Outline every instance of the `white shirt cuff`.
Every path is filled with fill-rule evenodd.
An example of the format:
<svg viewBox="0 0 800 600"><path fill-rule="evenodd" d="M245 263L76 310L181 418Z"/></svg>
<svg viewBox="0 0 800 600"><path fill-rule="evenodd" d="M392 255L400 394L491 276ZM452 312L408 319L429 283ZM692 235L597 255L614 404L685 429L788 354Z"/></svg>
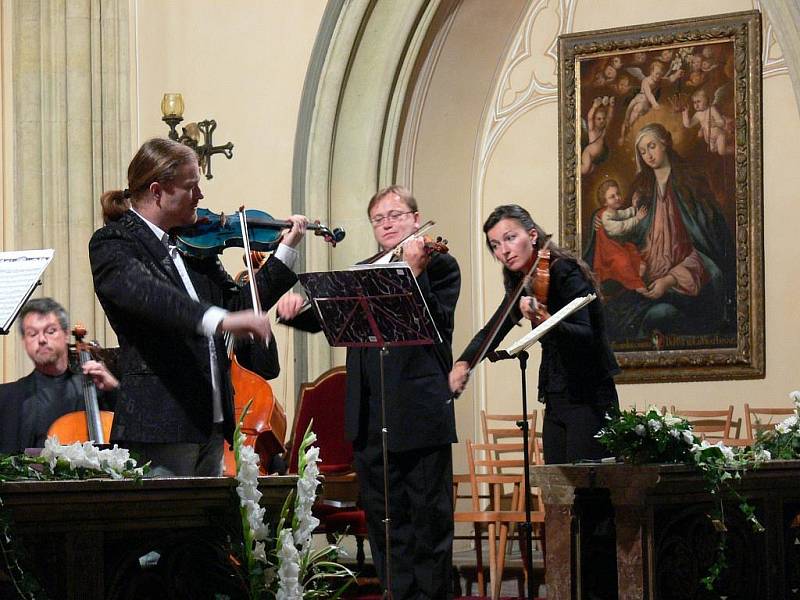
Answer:
<svg viewBox="0 0 800 600"><path fill-rule="evenodd" d="M274 256L282 262L288 269L293 269L298 256L298 251L294 248L282 243L281 243L275 251Z"/></svg>
<svg viewBox="0 0 800 600"><path fill-rule="evenodd" d="M208 337L215 335L221 322L228 313L228 311L222 308L214 306L210 306L204 314L198 328L198 332Z"/></svg>

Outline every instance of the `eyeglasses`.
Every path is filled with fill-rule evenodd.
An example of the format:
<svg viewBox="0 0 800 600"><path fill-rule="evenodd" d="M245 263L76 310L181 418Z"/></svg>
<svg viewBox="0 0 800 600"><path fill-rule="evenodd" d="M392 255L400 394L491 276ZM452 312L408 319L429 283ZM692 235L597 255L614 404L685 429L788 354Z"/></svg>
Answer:
<svg viewBox="0 0 800 600"><path fill-rule="evenodd" d="M386 220L388 222L395 222L405 215L414 213L416 211L411 210L403 212L397 211L392 211L385 215L378 215L369 219L374 227L379 226Z"/></svg>

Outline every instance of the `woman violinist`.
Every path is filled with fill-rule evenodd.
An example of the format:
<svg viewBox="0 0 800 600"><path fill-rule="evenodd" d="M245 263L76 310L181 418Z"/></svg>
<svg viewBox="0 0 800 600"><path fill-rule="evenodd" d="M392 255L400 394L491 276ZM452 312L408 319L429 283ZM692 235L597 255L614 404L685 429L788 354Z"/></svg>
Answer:
<svg viewBox="0 0 800 600"><path fill-rule="evenodd" d="M546 404L543 428L544 457L547 464L569 463L584 459L597 459L606 456L606 452L593 436L603 427L605 412L618 408L618 398L613 379L619 368L607 339L601 302L592 302L567 318L542 339L542 356L539 374L539 400ZM525 318L537 326L575 298L596 292L594 277L585 263L557 245L549 243L550 258L549 269L535 277L544 279L549 274L549 286L538 301L526 291L498 327L488 350L494 349L516 323ZM517 205L501 205L492 212L483 226L487 245L494 257L502 263L506 300L535 262L548 237L525 209ZM465 388L474 361L482 344L504 312L502 304L487 325L474 337L453 367L449 379L452 392L459 393Z"/></svg>

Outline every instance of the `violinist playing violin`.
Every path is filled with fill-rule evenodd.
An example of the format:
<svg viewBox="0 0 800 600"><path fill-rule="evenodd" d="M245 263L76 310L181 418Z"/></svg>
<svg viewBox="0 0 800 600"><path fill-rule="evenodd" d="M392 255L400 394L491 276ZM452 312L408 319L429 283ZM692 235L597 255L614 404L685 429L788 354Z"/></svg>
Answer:
<svg viewBox="0 0 800 600"><path fill-rule="evenodd" d="M81 411L85 408L82 379L69 369L69 315L62 305L51 298L29 300L19 313L19 329L26 352L34 365L34 370L28 375L14 382L0 385L0 453L16 453L30 447L43 447L49 427L58 417L74 411ZM83 366L84 374L90 376L99 393L98 397L103 408L112 410L117 396L118 380L101 361L89 360Z"/></svg>
<svg viewBox="0 0 800 600"><path fill-rule="evenodd" d="M96 294L120 342L119 364L122 399L117 405L110 439L150 460L154 476L220 476L222 471L223 439L231 440L234 427L229 364L222 333L247 336L266 341L272 336L268 316L254 312L247 287L239 288L223 268L216 255L198 258L180 255L170 234L177 228L192 226L197 220L197 205L202 198L197 157L193 149L172 140L155 138L144 143L128 166L128 189L108 191L100 197L106 225L94 233L88 247ZM297 281L292 269L297 254L295 248L305 233L307 218L294 215L279 247L257 275L259 297L265 310Z"/></svg>
<svg viewBox="0 0 800 600"><path fill-rule="evenodd" d="M457 441L454 409L447 378L452 362L452 340L455 307L460 291L460 270L455 259L447 253L427 253L424 239L412 237L402 244L402 258L411 268L443 341L436 345L392 347L384 363L386 415L388 434L388 478L392 574L392 593L394 598L450 598L451 594L453 520L451 444ZM373 560L384 587L387 580L385 570L384 488L381 431L381 389L379 348L348 348L345 417L345 435L354 445L354 466L358 476L361 504L365 510ZM367 212L376 242L382 250L392 249L419 228L420 216L416 201L408 189L392 185L377 192L368 203ZM278 301L278 315L290 325L309 331L321 331L313 311L299 312L305 299L296 294L289 294ZM387 253L379 262L390 262L395 254Z"/></svg>
<svg viewBox="0 0 800 600"><path fill-rule="evenodd" d="M547 464L571 463L583 459L598 459L608 455L594 436L604 425L606 411L618 408L618 399L613 377L620 370L607 339L602 303L595 301L572 314L541 339L542 355L539 373L539 400L545 404L543 427L544 459ZM548 246L550 254L549 268L535 277L549 280L549 284L538 301L531 291L526 291L497 330L488 350L496 348L512 327L524 317L536 326L574 299L597 291L595 280L587 265L573 254L551 242ZM497 206L483 225L487 247L494 257L502 263L506 299L531 269L549 237L533 220L528 211L517 205ZM479 348L503 312L502 305L489 322L472 340L454 365L449 377L451 390L456 393L463 391L469 378L471 362L479 352Z"/></svg>

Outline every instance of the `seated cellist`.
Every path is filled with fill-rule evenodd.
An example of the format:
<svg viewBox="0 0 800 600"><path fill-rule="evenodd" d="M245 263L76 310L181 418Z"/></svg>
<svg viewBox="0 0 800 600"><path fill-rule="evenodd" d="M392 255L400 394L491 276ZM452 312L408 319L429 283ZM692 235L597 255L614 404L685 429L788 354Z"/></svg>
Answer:
<svg viewBox="0 0 800 600"><path fill-rule="evenodd" d="M52 298L32 299L24 306L19 315L19 329L26 352L34 364L34 370L28 375L14 382L0 385L0 453L15 453L30 447L43 447L50 424L64 414L85 409L81 378L70 370L68 354L69 328L69 317L65 309ZM83 372L91 377L99 393L98 398L103 409L111 410L116 400L118 383L116 378L101 361L89 360L83 367Z"/></svg>

